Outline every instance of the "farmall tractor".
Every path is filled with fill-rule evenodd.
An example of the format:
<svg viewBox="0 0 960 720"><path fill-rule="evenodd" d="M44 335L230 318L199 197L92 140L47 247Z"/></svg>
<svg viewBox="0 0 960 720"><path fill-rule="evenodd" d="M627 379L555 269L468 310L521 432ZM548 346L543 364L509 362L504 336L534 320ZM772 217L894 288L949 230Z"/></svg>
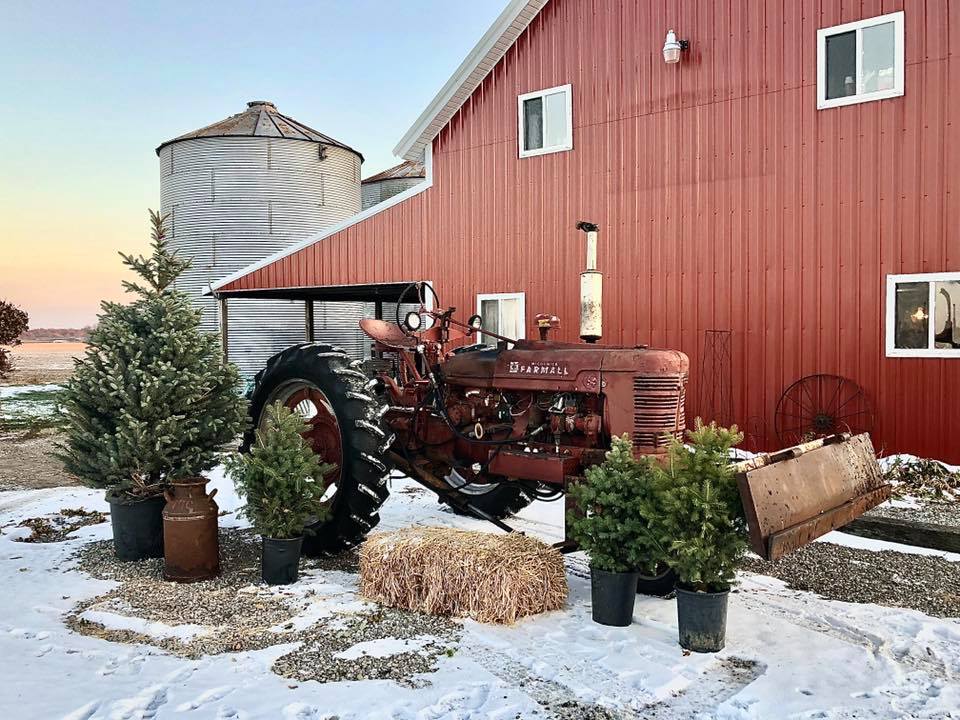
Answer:
<svg viewBox="0 0 960 720"><path fill-rule="evenodd" d="M327 490L330 518L311 527L303 549L310 554L338 552L359 542L379 521L378 510L387 498L389 472L394 468L425 485L457 512L480 517L509 532L505 519L534 500L558 500L568 485L582 480L585 468L603 461L613 436L630 434L637 454L662 454L670 440L685 430L684 402L689 358L679 351L600 345L602 278L596 264L597 226L583 221L576 226L587 235L587 268L581 275L580 343L558 342L548 336L560 325L555 315L537 315L538 340L511 339L485 329L479 315L462 322L454 317L455 308L442 308L430 285L412 284L400 300L413 298L420 308L402 317L398 301L396 323L364 318L359 325L373 342L373 353L383 370L370 377L340 347L319 343L296 345L272 357L257 377L250 404L254 427L260 426L266 406L278 401L300 414L308 423L307 437L315 451L335 467ZM739 477L755 550L772 558L852 519L886 497L867 436L837 436L750 461ZM853 478L848 466L853 457L860 474ZM783 468L784 460L802 464L800 468Z"/></svg>

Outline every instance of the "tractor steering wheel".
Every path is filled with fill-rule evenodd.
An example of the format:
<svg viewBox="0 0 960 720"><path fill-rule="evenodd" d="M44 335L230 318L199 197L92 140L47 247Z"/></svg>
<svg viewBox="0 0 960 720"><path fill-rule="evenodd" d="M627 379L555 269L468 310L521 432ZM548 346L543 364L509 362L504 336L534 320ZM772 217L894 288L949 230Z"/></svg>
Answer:
<svg viewBox="0 0 960 720"><path fill-rule="evenodd" d="M421 309L417 314L422 316L423 304L425 298L422 288L428 288L434 301L434 308L440 308L440 303L439 298L433 287L429 283L421 282L410 283L401 293L397 300L395 317L397 326L403 331L405 335L410 336L417 332L427 328L420 327L415 330L409 327L405 321L405 318L401 319L401 306L411 290L415 290L417 299L421 305Z"/></svg>

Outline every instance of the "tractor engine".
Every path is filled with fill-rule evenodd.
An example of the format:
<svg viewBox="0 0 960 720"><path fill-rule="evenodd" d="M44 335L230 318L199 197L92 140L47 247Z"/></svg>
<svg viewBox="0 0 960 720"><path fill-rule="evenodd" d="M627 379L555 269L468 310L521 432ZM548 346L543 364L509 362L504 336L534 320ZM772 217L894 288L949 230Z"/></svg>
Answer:
<svg viewBox="0 0 960 720"><path fill-rule="evenodd" d="M397 436L397 443L406 453L423 455L464 475L465 468L473 481L495 478L514 478L563 488L567 477L581 474L584 466L601 459L613 435L629 434L637 454L658 454L685 428L684 397L689 362L684 354L675 351L555 342L518 340L511 349L472 346L453 352L434 369L434 385L423 385L420 392L409 393L410 384L393 387L394 404L386 420Z"/></svg>

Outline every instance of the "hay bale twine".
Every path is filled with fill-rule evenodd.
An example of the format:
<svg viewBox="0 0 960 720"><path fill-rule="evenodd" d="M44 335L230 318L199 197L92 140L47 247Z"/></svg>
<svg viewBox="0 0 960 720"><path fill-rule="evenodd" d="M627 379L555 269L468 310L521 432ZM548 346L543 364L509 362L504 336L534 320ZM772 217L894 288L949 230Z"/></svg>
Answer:
<svg viewBox="0 0 960 720"><path fill-rule="evenodd" d="M562 555L555 549L536 539L515 533L501 535L436 527L415 527L398 531L371 535L360 548L360 595L385 605L444 616L469 617L481 622L512 623L519 617L563 608L568 590Z"/></svg>

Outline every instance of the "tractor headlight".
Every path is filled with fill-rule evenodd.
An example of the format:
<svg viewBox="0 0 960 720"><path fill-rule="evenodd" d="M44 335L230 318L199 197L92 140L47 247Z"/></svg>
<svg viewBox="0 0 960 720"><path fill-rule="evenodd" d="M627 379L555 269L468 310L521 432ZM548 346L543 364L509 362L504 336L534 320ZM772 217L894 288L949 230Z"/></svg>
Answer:
<svg viewBox="0 0 960 720"><path fill-rule="evenodd" d="M422 323L422 318L419 312L412 311L407 313L404 320L404 324L408 330L415 332L421 329Z"/></svg>

